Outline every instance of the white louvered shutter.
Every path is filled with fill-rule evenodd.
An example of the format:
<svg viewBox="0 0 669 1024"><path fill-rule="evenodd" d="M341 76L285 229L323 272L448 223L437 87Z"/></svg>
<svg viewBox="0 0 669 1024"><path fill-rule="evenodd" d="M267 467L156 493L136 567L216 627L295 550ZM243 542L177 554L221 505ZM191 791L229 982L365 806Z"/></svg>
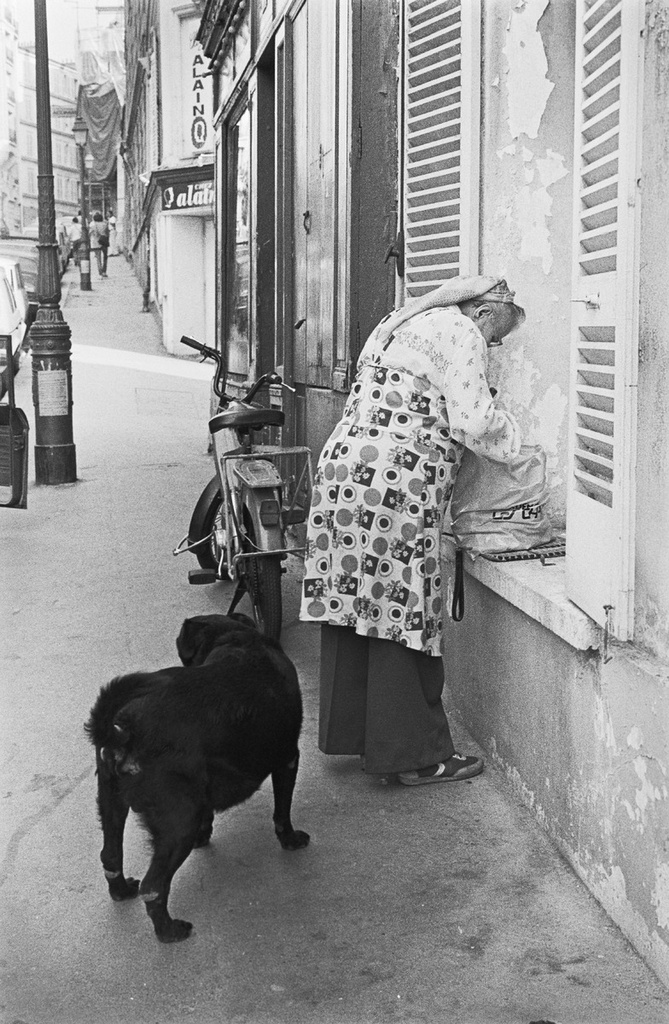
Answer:
<svg viewBox="0 0 669 1024"><path fill-rule="evenodd" d="M419 296L454 275L478 273L478 219L480 111L480 6L478 0L404 0L405 16L403 218L405 249L405 298Z"/></svg>
<svg viewBox="0 0 669 1024"><path fill-rule="evenodd" d="M572 348L570 408L570 455L567 518L567 592L571 600L620 640L630 639L633 631L634 539L634 495L638 329L638 249L643 0L577 0L575 155L575 252L572 294Z"/></svg>

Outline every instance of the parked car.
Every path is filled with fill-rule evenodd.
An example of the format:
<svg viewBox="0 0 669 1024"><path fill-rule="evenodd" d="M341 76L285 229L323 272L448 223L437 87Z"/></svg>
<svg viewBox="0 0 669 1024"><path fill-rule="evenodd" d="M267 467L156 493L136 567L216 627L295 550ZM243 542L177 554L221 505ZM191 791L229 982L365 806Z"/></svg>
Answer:
<svg viewBox="0 0 669 1024"><path fill-rule="evenodd" d="M0 239L0 260L7 260L20 265L20 274L24 289L27 295L28 305L28 314L25 318L26 332L32 324L36 316L38 305L36 297L39 252L36 243L31 237L17 236L11 236ZM61 277L66 267L69 256L69 240L63 238L63 232L59 230L58 239L59 272ZM25 235L31 234L33 229L26 229Z"/></svg>
<svg viewBox="0 0 669 1024"><path fill-rule="evenodd" d="M3 330L10 331L12 364L15 372L19 370L22 343L25 332L25 324L15 300L13 291L4 268L0 267L0 322ZM5 335L0 335L0 395L4 395L7 387L7 355Z"/></svg>
<svg viewBox="0 0 669 1024"><path fill-rule="evenodd" d="M37 310L37 303L30 301L23 277L21 262L17 259L0 256L0 268L4 269L7 278L14 295L15 301L25 325L25 332L23 340L23 347L27 347L28 333L34 321Z"/></svg>

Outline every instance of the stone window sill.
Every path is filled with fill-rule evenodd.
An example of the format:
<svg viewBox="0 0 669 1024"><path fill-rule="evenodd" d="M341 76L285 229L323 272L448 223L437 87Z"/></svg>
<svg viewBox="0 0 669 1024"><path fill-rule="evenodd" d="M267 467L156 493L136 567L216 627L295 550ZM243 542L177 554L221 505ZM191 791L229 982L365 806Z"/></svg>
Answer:
<svg viewBox="0 0 669 1024"><path fill-rule="evenodd" d="M551 564L543 566L540 560L509 562L495 562L479 557L474 560L466 553L464 559L465 572L575 648L581 650L601 648L603 641L603 630L591 619L566 597L565 558L555 558ZM449 535L443 535L444 573L449 595L453 592L455 543Z"/></svg>

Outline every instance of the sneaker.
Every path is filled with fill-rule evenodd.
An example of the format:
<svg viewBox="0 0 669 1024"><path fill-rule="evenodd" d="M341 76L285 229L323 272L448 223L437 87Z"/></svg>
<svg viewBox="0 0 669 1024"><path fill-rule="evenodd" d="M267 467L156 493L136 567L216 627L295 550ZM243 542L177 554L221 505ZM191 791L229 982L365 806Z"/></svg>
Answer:
<svg viewBox="0 0 669 1024"><path fill-rule="evenodd" d="M466 756L456 752L447 761L439 763L433 773L425 776L416 771L403 772L398 774L398 779L401 784L409 786L416 786L441 782L460 781L474 777L482 772L484 765L483 759L473 756Z"/></svg>

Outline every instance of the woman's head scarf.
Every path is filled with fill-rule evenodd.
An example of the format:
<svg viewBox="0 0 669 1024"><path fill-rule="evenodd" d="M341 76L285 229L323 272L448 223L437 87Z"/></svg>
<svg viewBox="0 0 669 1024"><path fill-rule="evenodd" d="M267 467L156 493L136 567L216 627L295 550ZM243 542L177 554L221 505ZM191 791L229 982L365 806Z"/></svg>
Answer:
<svg viewBox="0 0 669 1024"><path fill-rule="evenodd" d="M401 308L390 313L381 323L378 329L377 338L385 345L404 323L417 314L436 308L459 304L472 299L486 300L513 305L517 312L519 324L525 319L524 311L514 303L515 292L510 290L505 279L491 276L453 277L435 289L413 300Z"/></svg>

